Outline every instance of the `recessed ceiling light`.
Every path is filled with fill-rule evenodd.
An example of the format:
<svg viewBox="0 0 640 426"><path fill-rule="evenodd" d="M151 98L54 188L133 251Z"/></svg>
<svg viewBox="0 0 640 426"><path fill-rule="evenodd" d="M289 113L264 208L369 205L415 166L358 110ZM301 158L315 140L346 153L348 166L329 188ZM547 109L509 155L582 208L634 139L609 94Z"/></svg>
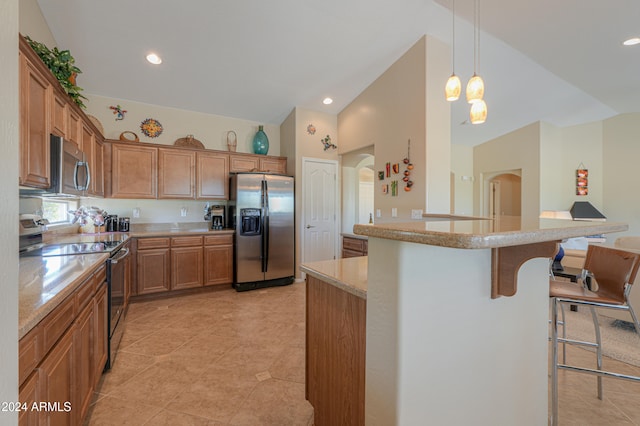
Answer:
<svg viewBox="0 0 640 426"><path fill-rule="evenodd" d="M151 64L158 65L162 63L162 59L156 54L155 53L151 53L146 56L147 61L151 63Z"/></svg>
<svg viewBox="0 0 640 426"><path fill-rule="evenodd" d="M323 100L323 104L328 105L332 104L333 100L333 99L328 97Z"/></svg>
<svg viewBox="0 0 640 426"><path fill-rule="evenodd" d="M627 46L631 46L635 45L640 44L640 37L634 37L628 39L623 42L623 45Z"/></svg>

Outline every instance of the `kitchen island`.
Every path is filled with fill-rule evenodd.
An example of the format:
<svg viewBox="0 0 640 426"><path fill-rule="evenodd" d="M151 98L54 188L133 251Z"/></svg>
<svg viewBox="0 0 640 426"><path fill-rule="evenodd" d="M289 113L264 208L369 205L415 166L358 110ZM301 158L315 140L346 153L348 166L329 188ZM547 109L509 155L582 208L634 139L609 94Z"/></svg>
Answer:
<svg viewBox="0 0 640 426"><path fill-rule="evenodd" d="M519 218L501 218L501 220L434 220L354 226L354 233L369 236L368 272L366 290L366 366L365 419L367 425L457 424L493 425L500 424L538 425L547 424L547 394L548 267L558 242L566 238L627 230L626 224L543 220L524 225Z"/></svg>

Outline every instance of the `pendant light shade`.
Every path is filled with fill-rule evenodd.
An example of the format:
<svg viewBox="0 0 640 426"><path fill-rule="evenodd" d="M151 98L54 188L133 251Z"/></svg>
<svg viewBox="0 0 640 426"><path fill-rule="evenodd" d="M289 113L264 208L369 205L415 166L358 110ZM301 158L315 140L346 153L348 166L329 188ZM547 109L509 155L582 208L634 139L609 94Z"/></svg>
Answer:
<svg viewBox="0 0 640 426"><path fill-rule="evenodd" d="M460 78L456 75L452 74L449 78L446 84L445 89L445 95L447 101L455 101L459 99L461 92L461 82Z"/></svg>
<svg viewBox="0 0 640 426"><path fill-rule="evenodd" d="M481 124L485 122L487 117L487 106L485 100L480 100L475 102L471 105L470 114L470 120L472 124Z"/></svg>
<svg viewBox="0 0 640 426"><path fill-rule="evenodd" d="M472 104L482 100L484 95L484 83L481 77L475 74L472 77L469 81L466 88L466 94L467 102Z"/></svg>

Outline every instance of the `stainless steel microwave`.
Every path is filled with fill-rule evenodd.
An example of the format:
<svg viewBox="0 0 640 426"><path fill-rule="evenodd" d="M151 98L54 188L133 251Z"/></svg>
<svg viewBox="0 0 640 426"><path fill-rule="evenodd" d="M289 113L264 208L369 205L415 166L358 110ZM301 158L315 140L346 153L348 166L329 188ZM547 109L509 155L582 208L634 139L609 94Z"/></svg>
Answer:
<svg viewBox="0 0 640 426"><path fill-rule="evenodd" d="M20 187L20 195L29 196L47 196L54 197L77 196L84 196L89 187L91 177L88 163L85 159L84 153L78 147L75 143L54 135L50 135L50 174L51 186L46 189L33 189Z"/></svg>

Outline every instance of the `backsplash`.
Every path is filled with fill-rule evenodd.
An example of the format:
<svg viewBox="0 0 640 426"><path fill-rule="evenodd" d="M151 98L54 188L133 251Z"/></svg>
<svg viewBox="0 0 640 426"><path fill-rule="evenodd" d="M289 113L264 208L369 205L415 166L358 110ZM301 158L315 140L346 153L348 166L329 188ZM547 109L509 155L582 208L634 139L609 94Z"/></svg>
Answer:
<svg viewBox="0 0 640 426"><path fill-rule="evenodd" d="M129 217L132 224L139 223L180 223L205 222L204 217L207 200L156 200L152 199L146 200L79 198L79 205L90 206L95 206L105 210L110 214L114 214L120 217ZM42 198L20 198L19 207L20 214L31 214L42 211ZM211 200L209 205L227 205L225 200ZM140 217L134 217L134 209L138 209ZM182 216L182 209L185 209L186 216Z"/></svg>
<svg viewBox="0 0 640 426"><path fill-rule="evenodd" d="M129 217L132 224L139 223L170 223L205 222L204 217L207 201L199 200L155 200L151 199L147 200L139 199L134 200L126 199L109 199L81 198L81 205L100 207L105 210L110 214L118 215L118 217ZM226 205L226 201L222 200L209 201L210 205ZM139 217L134 217L134 209L139 210ZM184 208L186 216L181 216Z"/></svg>

